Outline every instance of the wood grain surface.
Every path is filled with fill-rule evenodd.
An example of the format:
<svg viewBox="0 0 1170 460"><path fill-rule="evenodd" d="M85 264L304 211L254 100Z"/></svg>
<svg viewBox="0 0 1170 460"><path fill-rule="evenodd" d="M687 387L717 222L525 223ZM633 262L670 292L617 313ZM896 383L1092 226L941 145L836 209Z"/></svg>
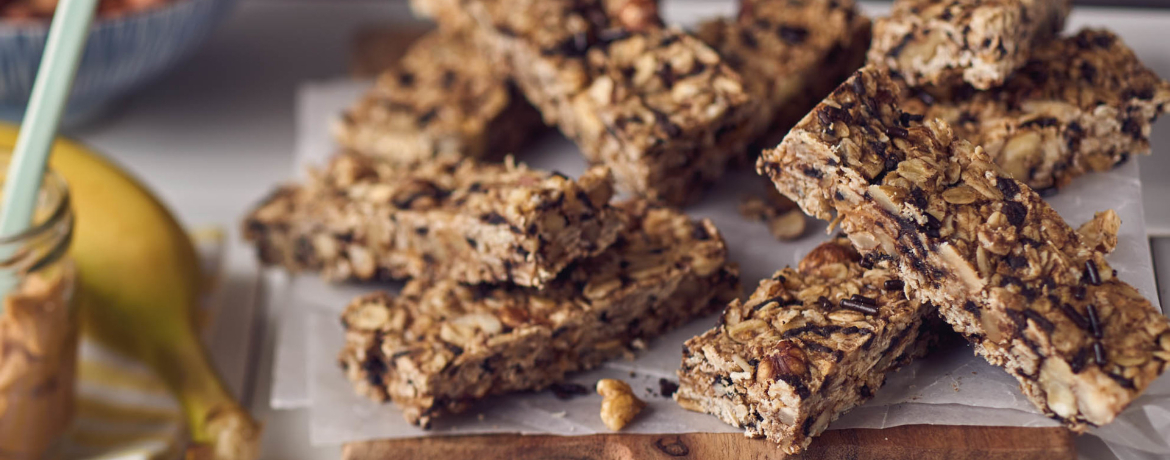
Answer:
<svg viewBox="0 0 1170 460"><path fill-rule="evenodd" d="M824 459L887 460L1068 460L1077 458L1072 434L1063 428L1040 428L913 425L879 430L873 429L831 430L816 438L808 450L798 456L786 456L770 442L745 438L739 433L695 433L672 435L606 434L583 436L518 435L512 434L432 437L348 443L343 449L343 460L390 460L403 459L448 460L463 459L486 460L568 459L583 460L684 459L785 459L818 460ZM400 58L411 42L426 31L425 27L400 27L392 28L373 28L362 31L355 37L351 65L353 76L369 78L390 67Z"/></svg>
<svg viewBox="0 0 1170 460"><path fill-rule="evenodd" d="M569 459L584 460L683 459L785 459L818 460L824 459L889 460L1068 460L1077 458L1072 434L1063 428L984 427L925 425L913 425L879 430L873 429L831 430L816 438L808 450L797 456L786 456L768 441L749 439L738 433L696 433L673 435L608 434L568 437L540 435L489 435L434 437L349 443L343 448L342 460L378 460L401 459L445 460L462 459L489 460Z"/></svg>

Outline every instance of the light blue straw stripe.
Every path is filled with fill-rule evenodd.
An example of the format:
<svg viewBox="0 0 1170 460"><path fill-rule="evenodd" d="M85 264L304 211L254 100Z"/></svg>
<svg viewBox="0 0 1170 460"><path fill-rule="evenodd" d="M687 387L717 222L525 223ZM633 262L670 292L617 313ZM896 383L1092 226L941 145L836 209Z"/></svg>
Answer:
<svg viewBox="0 0 1170 460"><path fill-rule="evenodd" d="M13 236L25 231L31 226L51 147L74 79L98 0L62 0L58 4L49 32L44 53L32 91L28 108L24 117L5 181L0 209L0 236ZM0 279L0 295L5 295L17 284L12 274L4 274ZM10 247L0 252L0 260L6 260L13 255Z"/></svg>

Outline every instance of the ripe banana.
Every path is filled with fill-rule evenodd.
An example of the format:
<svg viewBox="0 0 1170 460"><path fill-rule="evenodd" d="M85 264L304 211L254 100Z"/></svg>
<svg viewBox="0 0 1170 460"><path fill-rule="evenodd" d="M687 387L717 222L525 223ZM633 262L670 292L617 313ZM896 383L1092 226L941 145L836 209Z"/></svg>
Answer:
<svg viewBox="0 0 1170 460"><path fill-rule="evenodd" d="M77 293L83 330L101 342L148 364L167 384L180 401L186 415L193 446L188 451L188 458L224 460L252 460L257 457L261 427L227 392L198 339L193 320L203 281L193 243L172 215L142 184L105 158L70 140L58 139L54 145L49 165L68 182L76 221L70 254L78 271ZM11 149L16 142L17 128L0 123L0 148Z"/></svg>

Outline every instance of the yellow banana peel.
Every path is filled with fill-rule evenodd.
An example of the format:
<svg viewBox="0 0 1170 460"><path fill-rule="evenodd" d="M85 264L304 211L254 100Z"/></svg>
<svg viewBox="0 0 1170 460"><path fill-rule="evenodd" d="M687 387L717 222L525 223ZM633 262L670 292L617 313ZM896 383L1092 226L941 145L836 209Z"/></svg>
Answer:
<svg viewBox="0 0 1170 460"><path fill-rule="evenodd" d="M191 240L167 208L136 179L104 157L75 142L59 138L54 145L49 165L69 184L75 218L74 236L70 254L78 270L77 292L83 331L102 343L141 360L155 370L180 401L186 415L192 443L187 455L189 459L250 460L257 458L261 426L232 398L211 364L196 332L194 318L203 283L197 254ZM11 150L15 143L17 128L0 123L0 148Z"/></svg>

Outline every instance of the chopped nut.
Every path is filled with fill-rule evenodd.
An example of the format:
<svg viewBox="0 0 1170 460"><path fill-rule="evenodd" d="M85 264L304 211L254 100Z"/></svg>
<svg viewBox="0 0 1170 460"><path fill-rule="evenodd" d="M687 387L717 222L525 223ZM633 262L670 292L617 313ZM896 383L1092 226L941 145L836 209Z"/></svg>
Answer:
<svg viewBox="0 0 1170 460"><path fill-rule="evenodd" d="M803 350L790 341L782 341L777 347L774 353L765 357L764 361L771 363L772 378L774 379L780 376L788 375L800 377L805 375L808 371L807 360Z"/></svg>
<svg viewBox="0 0 1170 460"><path fill-rule="evenodd" d="M802 210L793 210L771 219L768 224L771 234L780 241L788 241L796 239L804 234L806 226L806 217Z"/></svg>
<svg viewBox="0 0 1170 460"><path fill-rule="evenodd" d="M1018 135L1010 139L1003 147L1003 159L1000 163L1001 167L1013 177L1022 180L1028 180L1028 171L1032 167L1031 160L1035 158L1034 152L1039 150L1041 140L1039 134L1034 132L1029 131Z"/></svg>
<svg viewBox="0 0 1170 460"><path fill-rule="evenodd" d="M741 199L738 209L740 213L744 218L754 220L765 221L771 216L776 214L772 207L764 200L755 196L748 196Z"/></svg>
<svg viewBox="0 0 1170 460"><path fill-rule="evenodd" d="M380 303L370 303L366 304L360 304L357 308L350 311L344 316L346 324L350 327L363 330L376 330L384 326L389 322L390 316L390 310Z"/></svg>
<svg viewBox="0 0 1170 460"><path fill-rule="evenodd" d="M770 233L780 241L788 241L796 239L803 235L807 225L804 214L789 201L780 199L768 200L753 196L742 198L739 207L739 211L741 215L748 219L763 221L767 224Z"/></svg>
<svg viewBox="0 0 1170 460"><path fill-rule="evenodd" d="M351 246L348 250L349 261L356 276L362 279L369 279L374 276L376 269L375 261L368 251L359 246Z"/></svg>
<svg viewBox="0 0 1170 460"><path fill-rule="evenodd" d="M603 398L600 413L601 419L611 431L620 431L646 406L645 402L637 398L628 384L620 380L610 379L602 379L597 384L597 391Z"/></svg>
<svg viewBox="0 0 1170 460"><path fill-rule="evenodd" d="M801 273L809 275L813 275L817 274L820 268L833 264L846 264L859 261L859 256L856 251L852 247L839 244L825 243L818 246L808 253L798 264L798 268Z"/></svg>
<svg viewBox="0 0 1170 460"><path fill-rule="evenodd" d="M1086 246L1103 253L1110 253L1117 247L1117 235L1119 231L1121 223L1120 219L1114 210L1109 210L1096 213L1093 219L1083 224L1077 231L1083 242Z"/></svg>

